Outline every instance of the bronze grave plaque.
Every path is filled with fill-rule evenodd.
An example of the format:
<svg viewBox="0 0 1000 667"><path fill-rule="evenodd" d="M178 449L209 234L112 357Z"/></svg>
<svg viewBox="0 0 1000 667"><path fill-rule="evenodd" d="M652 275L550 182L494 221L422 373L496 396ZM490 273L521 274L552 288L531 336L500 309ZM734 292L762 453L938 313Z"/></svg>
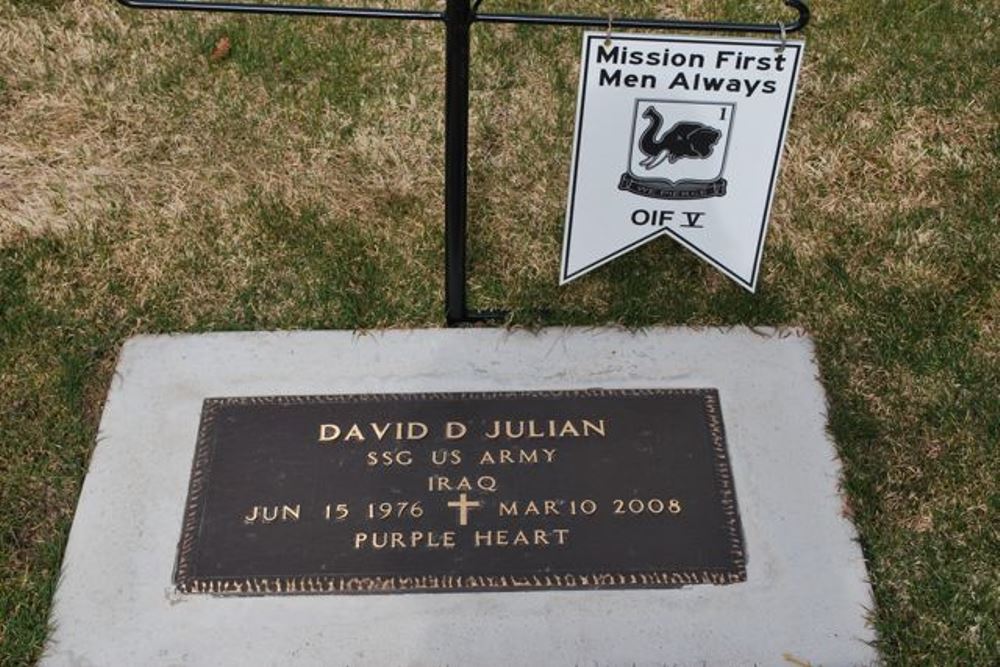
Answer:
<svg viewBox="0 0 1000 667"><path fill-rule="evenodd" d="M234 595L443 592L549 589L662 588L696 584L730 584L746 580L744 548L717 390L624 390L237 398L205 400L174 578L180 592Z"/></svg>

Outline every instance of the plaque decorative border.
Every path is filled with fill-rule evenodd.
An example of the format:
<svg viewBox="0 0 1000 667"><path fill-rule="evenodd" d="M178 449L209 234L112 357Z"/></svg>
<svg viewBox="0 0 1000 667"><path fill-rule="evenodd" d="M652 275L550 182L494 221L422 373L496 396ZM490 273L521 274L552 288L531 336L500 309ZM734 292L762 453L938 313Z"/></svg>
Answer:
<svg viewBox="0 0 1000 667"><path fill-rule="evenodd" d="M370 594L432 592L583 590L646 588L675 588L698 584L727 585L745 582L747 578L742 526L738 510L717 389L589 389L585 390L547 390L488 392L428 392L422 393L231 397L209 398L204 400L174 573L174 584L179 593L225 596L246 596L320 594ZM327 574L292 576L259 576L244 578L192 575L192 552L201 529L204 510L203 497L213 462L210 434L220 408L227 406L268 406L448 399L615 397L624 396L672 396L696 395L701 397L713 448L715 481L718 486L733 567L723 568L629 572L555 573L524 575L418 575L355 576L344 574Z"/></svg>

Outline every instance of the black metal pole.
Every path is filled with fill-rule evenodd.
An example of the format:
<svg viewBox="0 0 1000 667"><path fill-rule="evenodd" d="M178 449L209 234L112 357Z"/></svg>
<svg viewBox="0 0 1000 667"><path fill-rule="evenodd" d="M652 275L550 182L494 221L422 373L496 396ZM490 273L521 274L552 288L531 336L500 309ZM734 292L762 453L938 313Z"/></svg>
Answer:
<svg viewBox="0 0 1000 667"><path fill-rule="evenodd" d="M470 65L470 31L473 19L471 0L447 0L445 15L446 27L446 67L445 224L446 318L449 326L469 322L466 295L466 253L468 186L469 73Z"/></svg>
<svg viewBox="0 0 1000 667"><path fill-rule="evenodd" d="M393 19L437 21L445 20L445 14L439 11L325 6L315 5L275 4L212 0L117 0L120 4L137 9L157 9L235 13L246 14ZM750 32L770 34L793 33L804 29L810 20L811 12L805 0L783 0L785 5L798 11L798 19L791 23L774 22L765 24L712 21L708 22L671 19L612 17L614 28L676 29L699 31ZM503 14L477 13L482 0L478 0L471 6L472 20L487 23L497 23L551 26L606 27L608 20L607 16L568 16L537 14Z"/></svg>
<svg viewBox="0 0 1000 667"><path fill-rule="evenodd" d="M804 0L784 0L784 4L800 13L798 19L790 23L777 22L769 24L758 24L716 21L697 21L674 19L659 19L616 17L611 20L613 28L668 29L699 31L730 32L753 32L771 34L792 33L803 29L810 20L810 10ZM549 26L578 27L591 27L602 28L608 25L608 16L577 16L537 14L506 14L478 13L475 18L477 22Z"/></svg>
<svg viewBox="0 0 1000 667"><path fill-rule="evenodd" d="M221 2L190 0L117 0L121 4L132 9L161 9L165 10L219 12L258 15L276 15L306 17L385 19L433 21L442 21L442 12L435 11L370 8L336 7L320 5L303 5L285 4L279 5L237 2Z"/></svg>

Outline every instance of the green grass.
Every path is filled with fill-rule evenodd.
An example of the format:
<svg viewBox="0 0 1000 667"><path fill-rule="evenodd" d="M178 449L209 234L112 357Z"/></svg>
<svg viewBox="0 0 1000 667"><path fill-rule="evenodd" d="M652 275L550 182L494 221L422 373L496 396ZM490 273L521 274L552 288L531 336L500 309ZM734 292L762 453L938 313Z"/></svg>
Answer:
<svg viewBox="0 0 1000 667"><path fill-rule="evenodd" d="M29 665L40 653L58 567L119 347L134 333L437 326L441 323L441 39L437 26L135 13L92 2L0 0L0 95L0 665ZM830 405L830 427L844 462L847 505L858 526L876 598L872 617L886 664L987 665L1000 663L1000 599L998 526L1000 453L1000 245L997 228L996 6L931 0L818 0L758 295L749 295L664 238L562 289L556 283L576 84L577 30L478 27L474 49L471 288L475 306L511 308L513 325L800 325L814 336ZM773 21L780 2L674 2L677 15ZM545 2L554 11L606 12L607 1ZM222 35L233 42L229 57L212 63L207 56ZM661 3L615 1L622 11L654 12ZM486 0L493 9L531 9L540 3Z"/></svg>

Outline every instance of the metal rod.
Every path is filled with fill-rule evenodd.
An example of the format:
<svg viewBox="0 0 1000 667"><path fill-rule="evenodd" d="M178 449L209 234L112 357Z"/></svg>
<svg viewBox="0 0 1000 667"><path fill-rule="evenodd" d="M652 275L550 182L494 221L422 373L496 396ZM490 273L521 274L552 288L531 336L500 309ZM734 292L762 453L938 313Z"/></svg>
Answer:
<svg viewBox="0 0 1000 667"><path fill-rule="evenodd" d="M772 34L780 34L782 30L782 23L760 24L725 22L704 22L674 19L630 18L611 18L610 20L613 28L673 29L695 31L734 32L752 32ZM595 27L607 28L609 22L609 17L520 14L487 14L481 13L476 15L475 20L486 23L500 23L550 26ZM803 0L785 0L786 5L798 11L799 15L796 21L784 24L784 32L789 33L801 30L808 24L810 17L810 10Z"/></svg>
<svg viewBox="0 0 1000 667"><path fill-rule="evenodd" d="M744 23L714 22L699 22L684 20L672 20L629 18L611 18L613 28L669 29L675 30L725 32L751 32L773 34L781 33L781 29L778 23L767 25ZM609 22L608 17L506 14L479 14L476 20L485 23L523 24L543 26L586 27L606 28ZM786 33L794 32L799 29L797 21L786 25L785 29Z"/></svg>
<svg viewBox="0 0 1000 667"><path fill-rule="evenodd" d="M450 326L467 322L466 275L468 190L468 139L470 44L470 31L473 15L469 0L447 0L445 16L446 24L446 64L445 231L446 240L445 249L445 293L447 322Z"/></svg>
<svg viewBox="0 0 1000 667"><path fill-rule="evenodd" d="M445 18L442 12L433 11L367 8L333 7L318 5L278 5L231 2L191 2L183 0L117 0L121 4L134 9L163 9L187 11L223 12L244 14L356 18L392 19L435 21L441 21Z"/></svg>
<svg viewBox="0 0 1000 667"><path fill-rule="evenodd" d="M136 9L158 9L300 16L319 16L349 18L369 18L438 21L445 21L445 13L435 11L368 8L333 7L319 5L280 5L233 2L210 2L179 0L117 0L120 4ZM762 24L725 22L706 22L672 19L638 18L619 17L611 19L613 27L624 28L667 29L726 32L749 32L778 34L782 31L780 23ZM511 13L507 14L484 14L473 12L472 21L550 26L591 27L607 27L609 17L598 17ZM784 0L785 5L797 10L799 15L796 21L784 24L784 33L800 32L808 23L812 14L804 0ZM475 5L477 9L482 0L478 0Z"/></svg>

